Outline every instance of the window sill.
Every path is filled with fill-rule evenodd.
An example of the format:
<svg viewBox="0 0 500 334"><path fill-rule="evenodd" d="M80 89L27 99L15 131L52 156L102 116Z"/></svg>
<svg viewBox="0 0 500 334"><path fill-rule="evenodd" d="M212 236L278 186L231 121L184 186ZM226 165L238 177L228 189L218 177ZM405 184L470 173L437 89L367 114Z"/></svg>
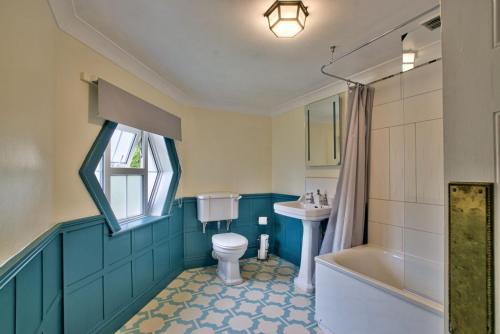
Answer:
<svg viewBox="0 0 500 334"><path fill-rule="evenodd" d="M168 215L165 215L161 216L147 216L136 219L122 224L120 224L120 230L115 232L110 235L114 236L119 235L126 232L142 227L146 226L167 218L170 216Z"/></svg>

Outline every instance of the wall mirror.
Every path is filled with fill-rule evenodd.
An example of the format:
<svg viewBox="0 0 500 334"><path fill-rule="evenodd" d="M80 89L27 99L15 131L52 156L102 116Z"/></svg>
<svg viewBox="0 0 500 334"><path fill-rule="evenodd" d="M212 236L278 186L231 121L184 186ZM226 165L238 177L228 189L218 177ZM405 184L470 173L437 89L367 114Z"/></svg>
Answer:
<svg viewBox="0 0 500 334"><path fill-rule="evenodd" d="M340 97L337 95L307 105L305 109L306 139L306 166L333 166L341 164L341 123Z"/></svg>

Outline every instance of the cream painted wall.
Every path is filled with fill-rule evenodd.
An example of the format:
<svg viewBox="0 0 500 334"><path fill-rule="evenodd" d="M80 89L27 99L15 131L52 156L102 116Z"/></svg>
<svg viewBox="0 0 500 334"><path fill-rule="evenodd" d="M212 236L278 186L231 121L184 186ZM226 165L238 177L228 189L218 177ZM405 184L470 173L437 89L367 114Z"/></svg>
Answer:
<svg viewBox="0 0 500 334"><path fill-rule="evenodd" d="M0 211L0 265L23 248L38 236L49 229L53 222L52 217L54 150L53 144L54 134L54 116L56 32L57 28L45 1L21 0L1 0L0 5L0 40L2 44L0 55L0 72L2 76L0 83Z"/></svg>
<svg viewBox="0 0 500 334"><path fill-rule="evenodd" d="M0 0L0 35L4 46L0 55L0 67L3 78L0 82L0 102L1 112L0 137L2 141L0 148L0 167L3 172L0 193L0 266L56 223L97 214L97 210L78 175L78 171L101 126L102 122L89 116L89 85L79 80L81 72L95 74L140 97L182 118L183 141L177 144L183 172L178 196L189 196L208 191L227 190L244 193L271 192L271 118L193 108L181 105L57 28L47 3L42 0Z"/></svg>
<svg viewBox="0 0 500 334"><path fill-rule="evenodd" d="M305 160L306 154L305 137L306 133L305 128L305 122L304 107L300 107L275 116L272 120L272 192L277 193L300 195L305 192L305 177L324 178L337 178L340 170L339 166L312 167L306 166ZM342 143L344 143L347 124L345 120L346 116L347 102L345 93L341 93Z"/></svg>
<svg viewBox="0 0 500 334"><path fill-rule="evenodd" d="M58 32L56 135L56 164L54 218L57 222L98 214L96 208L78 176L78 171L86 154L100 129L101 123L89 118L89 85L79 80L80 72L88 72L103 78L132 93L182 118L183 142L176 142L183 171L178 196L192 196L202 192L226 190L243 193L271 192L271 118L264 116L254 116L236 113L213 111L183 106L122 69L65 33Z"/></svg>

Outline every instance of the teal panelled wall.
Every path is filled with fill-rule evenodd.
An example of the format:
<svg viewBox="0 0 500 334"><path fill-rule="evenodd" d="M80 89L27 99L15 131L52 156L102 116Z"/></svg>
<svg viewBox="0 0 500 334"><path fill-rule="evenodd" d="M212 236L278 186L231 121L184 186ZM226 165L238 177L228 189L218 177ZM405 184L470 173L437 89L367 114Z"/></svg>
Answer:
<svg viewBox="0 0 500 334"><path fill-rule="evenodd" d="M60 224L38 240L0 270L0 334L112 333L120 327L183 270L183 231L182 210L174 206L171 216L155 222L111 237L104 216L86 218Z"/></svg>
<svg viewBox="0 0 500 334"><path fill-rule="evenodd" d="M64 321L65 333L84 333L93 332L110 333L117 329L183 270L183 260L182 215L175 208L172 216L135 229L111 236L103 218L85 224L66 227L63 233L64 275Z"/></svg>
<svg viewBox="0 0 500 334"><path fill-rule="evenodd" d="M297 265L300 265L303 229L301 220L280 215L274 214L274 230L275 236L274 253L284 259ZM272 199L272 204L278 202L293 201L298 199L298 196L277 194L273 194Z"/></svg>
<svg viewBox="0 0 500 334"><path fill-rule="evenodd" d="M202 224L197 221L196 198L186 198L173 204L171 216L131 230L124 231L111 237L104 216L91 217L60 224L38 239L26 249L0 269L0 334L112 333L127 321L186 267L197 267L216 263L211 257L211 236L217 232L217 223L208 223L206 235L202 233ZM302 234L301 221L273 214L273 202L295 200L296 196L272 194L251 194L242 196L239 207L239 219L232 222L231 231L245 235L250 242L246 257L256 255L258 234L265 233L270 235L270 251L288 260L299 265ZM269 221L266 227L257 226L258 216L267 216ZM225 232L225 223L221 223L221 232Z"/></svg>
<svg viewBox="0 0 500 334"><path fill-rule="evenodd" d="M43 248L34 248L29 257L20 259L24 266L11 278L6 282L2 282L0 292L0 333L4 334L25 333L63 333L62 323L62 272L61 237L59 233L51 233L44 242Z"/></svg>

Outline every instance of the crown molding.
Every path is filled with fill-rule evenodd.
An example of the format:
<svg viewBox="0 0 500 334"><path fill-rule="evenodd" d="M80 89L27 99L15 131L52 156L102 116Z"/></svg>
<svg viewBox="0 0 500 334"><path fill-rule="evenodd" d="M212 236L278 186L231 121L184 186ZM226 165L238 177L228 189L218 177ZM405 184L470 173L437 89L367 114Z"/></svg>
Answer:
<svg viewBox="0 0 500 334"><path fill-rule="evenodd" d="M118 45L99 31L78 16L76 12L73 0L48 0L51 9L56 22L59 28L124 69L131 73L173 99L177 102L192 106L201 106L200 102L174 85L145 64L123 49Z"/></svg>
<svg viewBox="0 0 500 334"><path fill-rule="evenodd" d="M77 15L73 0L48 0L55 20L59 28L111 61L176 101L186 106L211 110L241 113L262 116L269 116L273 117L323 98L346 91L346 84L337 80L331 83L312 90L296 98L270 108L257 108L248 106L213 103L213 101L202 100L194 97L176 86L165 78L111 40L94 27ZM349 79L361 82L369 82L398 71L400 66L400 56L386 62L350 76Z"/></svg>

